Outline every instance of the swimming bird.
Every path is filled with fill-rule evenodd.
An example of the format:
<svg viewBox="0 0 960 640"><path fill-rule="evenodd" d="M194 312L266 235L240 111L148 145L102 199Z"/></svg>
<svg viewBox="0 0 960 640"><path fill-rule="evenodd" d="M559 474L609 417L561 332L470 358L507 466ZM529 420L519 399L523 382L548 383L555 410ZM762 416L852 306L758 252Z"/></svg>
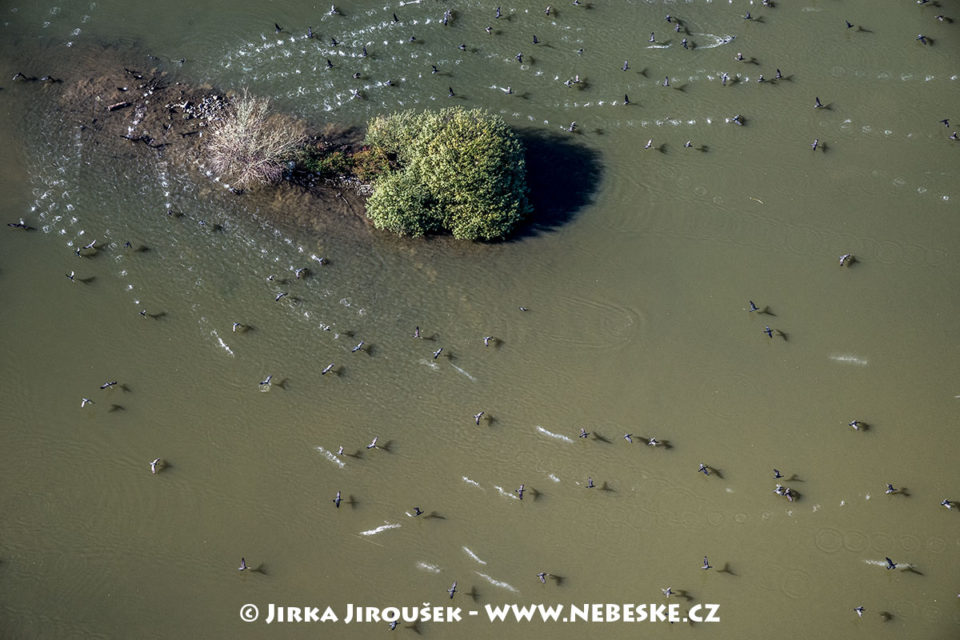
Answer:
<svg viewBox="0 0 960 640"><path fill-rule="evenodd" d="M628 433L623 435L624 439L630 443L633 443L632 434Z"/></svg>
<svg viewBox="0 0 960 640"><path fill-rule="evenodd" d="M542 584L545 584L546 580L545 579L548 574L544 572L539 572L537 575L538 579L540 580Z"/></svg>
<svg viewBox="0 0 960 640"><path fill-rule="evenodd" d="M309 39L313 39L314 37L314 35L312 31L312 27L308 26L307 34L307 38Z"/></svg>
<svg viewBox="0 0 960 640"><path fill-rule="evenodd" d="M595 486L594 481L593 483L592 477L588 477L588 482L587 480L586 488L594 488Z"/></svg>
<svg viewBox="0 0 960 640"><path fill-rule="evenodd" d="M367 47L364 45L362 47L361 57L365 58L368 57Z"/></svg>
<svg viewBox="0 0 960 640"><path fill-rule="evenodd" d="M325 367L321 372L321 375L324 375L328 373L333 369L335 363L331 363Z"/></svg>
<svg viewBox="0 0 960 640"><path fill-rule="evenodd" d="M885 557L886 565L886 569L888 570L892 570L896 568L897 564L890 559L889 557Z"/></svg>
<svg viewBox="0 0 960 640"><path fill-rule="evenodd" d="M485 413L484 411L480 411L479 413L474 415L473 417L477 426L478 424L479 426L481 418L483 417Z"/></svg>
<svg viewBox="0 0 960 640"><path fill-rule="evenodd" d="M764 330L762 332L769 336L768 337L772 339L773 335L773 331L769 326L765 326Z"/></svg>
<svg viewBox="0 0 960 640"><path fill-rule="evenodd" d="M520 487L514 490L518 495L518 497L521 501L523 499L523 495L525 490L525 484L521 484Z"/></svg>
<svg viewBox="0 0 960 640"><path fill-rule="evenodd" d="M707 570L712 568L713 567L709 564L707 556L704 556L703 560L702 569Z"/></svg>
<svg viewBox="0 0 960 640"><path fill-rule="evenodd" d="M371 442L371 443L366 446L367 449L377 448L377 446L378 436L375 436Z"/></svg>
<svg viewBox="0 0 960 640"><path fill-rule="evenodd" d="M433 359L437 359L442 351L443 351L443 347L439 347L434 353L433 351Z"/></svg>
<svg viewBox="0 0 960 640"><path fill-rule="evenodd" d="M339 508L341 501L341 492L342 491L338 490L335 497L332 501L335 504L336 508Z"/></svg>
<svg viewBox="0 0 960 640"><path fill-rule="evenodd" d="M862 617L864 611L864 607L863 606L859 606L853 609L857 613L858 617Z"/></svg>
<svg viewBox="0 0 960 640"><path fill-rule="evenodd" d="M454 581L452 585L447 591L450 595L450 599L452 599L457 591L457 581Z"/></svg>
<svg viewBox="0 0 960 640"><path fill-rule="evenodd" d="M847 424L855 430L860 430L861 428L866 426L866 424L861 421L857 420L853 420Z"/></svg>
<svg viewBox="0 0 960 640"><path fill-rule="evenodd" d="M705 464L701 463L700 462L698 472L702 472L705 476L709 476L709 469Z"/></svg>
<svg viewBox="0 0 960 640"><path fill-rule="evenodd" d="M8 227L17 228L25 230L30 230L33 228L26 224L23 218L20 218L18 222L8 223Z"/></svg>
<svg viewBox="0 0 960 640"><path fill-rule="evenodd" d="M421 336L421 334L419 326L416 326L415 329L413 336L415 338L420 338Z"/></svg>
<svg viewBox="0 0 960 640"><path fill-rule="evenodd" d="M579 438L588 438L589 434L585 429L581 427L579 430Z"/></svg>
<svg viewBox="0 0 960 640"><path fill-rule="evenodd" d="M247 565L244 556L243 558L242 556L240 565L238 569L241 571L243 571L247 569Z"/></svg>
<svg viewBox="0 0 960 640"><path fill-rule="evenodd" d="M94 404L94 403L91 399L84 397L82 397L81 406L81 408L83 408L89 404Z"/></svg>
<svg viewBox="0 0 960 640"><path fill-rule="evenodd" d="M275 302L277 302L283 298L284 297L288 295L288 293L286 292L281 292L283 291L279 292L275 298Z"/></svg>
<svg viewBox="0 0 960 640"><path fill-rule="evenodd" d="M356 352L362 349L364 345L364 341L360 341L358 344L351 349L351 352Z"/></svg>
<svg viewBox="0 0 960 640"><path fill-rule="evenodd" d="M415 517L421 515L423 512L419 506L415 506L414 509L414 515Z"/></svg>
<svg viewBox="0 0 960 640"><path fill-rule="evenodd" d="M847 253L840 256L839 261L841 267L848 266L855 262L855 255Z"/></svg>
<svg viewBox="0 0 960 640"><path fill-rule="evenodd" d="M101 385L100 384L100 389L107 389L114 386L118 384L118 382L116 381L109 381Z"/></svg>
<svg viewBox="0 0 960 640"><path fill-rule="evenodd" d="M622 67L622 71L627 71L629 68L628 61L625 60Z"/></svg>
<svg viewBox="0 0 960 640"><path fill-rule="evenodd" d="M152 475L153 474L157 474L158 469L160 462L160 458L156 458L150 462L150 467Z"/></svg>

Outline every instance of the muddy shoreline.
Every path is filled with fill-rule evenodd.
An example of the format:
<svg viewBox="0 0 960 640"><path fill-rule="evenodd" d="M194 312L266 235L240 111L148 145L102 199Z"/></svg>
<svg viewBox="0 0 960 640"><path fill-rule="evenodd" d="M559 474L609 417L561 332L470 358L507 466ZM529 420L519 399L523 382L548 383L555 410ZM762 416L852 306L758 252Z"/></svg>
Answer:
<svg viewBox="0 0 960 640"><path fill-rule="evenodd" d="M73 124L78 128L80 140L86 147L122 162L124 158L151 158L185 167L197 182L218 183L218 179L204 165L204 149L211 126L224 116L236 94L207 84L192 85L175 69L171 70L143 55L126 55L106 49L98 55L78 56L81 65L72 69L70 78L41 79L23 72L26 78L14 82L38 85L36 89L56 93L54 108L60 112L64 124ZM364 214L365 198L358 182L336 178L323 178L301 171L286 172L283 181L235 192L237 198L245 198L267 223L318 234L326 233L334 224L338 229L368 234L374 229ZM327 152L351 153L360 147L363 133L360 129L307 123L309 142Z"/></svg>

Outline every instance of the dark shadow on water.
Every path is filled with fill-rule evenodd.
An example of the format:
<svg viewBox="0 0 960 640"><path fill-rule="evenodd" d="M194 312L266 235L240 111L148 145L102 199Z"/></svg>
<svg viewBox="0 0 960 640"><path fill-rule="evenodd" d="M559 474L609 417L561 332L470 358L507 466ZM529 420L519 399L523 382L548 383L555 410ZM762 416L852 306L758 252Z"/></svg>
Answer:
<svg viewBox="0 0 960 640"><path fill-rule="evenodd" d="M514 236L518 238L538 235L543 232L550 231L570 221L578 211L591 203L602 176L602 167L599 153L564 136L549 132L524 130L517 133L526 148L527 176L533 213Z"/></svg>

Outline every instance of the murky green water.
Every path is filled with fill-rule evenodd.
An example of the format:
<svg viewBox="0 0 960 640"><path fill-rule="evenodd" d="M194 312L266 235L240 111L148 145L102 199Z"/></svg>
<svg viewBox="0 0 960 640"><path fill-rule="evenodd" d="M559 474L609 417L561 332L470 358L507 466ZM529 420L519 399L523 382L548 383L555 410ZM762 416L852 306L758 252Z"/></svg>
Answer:
<svg viewBox="0 0 960 640"><path fill-rule="evenodd" d="M458 624L423 623L414 629L421 637L799 637L952 638L960 626L960 510L937 505L960 497L954 432L960 393L957 190L959 143L947 139L960 119L958 45L956 3L793 2L595 2L588 8L561 4L547 17L543 3L496 4L343 2L338 16L294 3L6 3L2 8L2 73L62 76L62 86L0 82L0 195L6 223L22 218L38 230L0 232L0 318L3 392L0 404L0 628L4 637L365 637L388 632L386 624L272 624L241 622L241 605L319 606L449 604L446 589L457 580L455 604L481 613ZM332 224L321 236L263 224L270 209L147 156L116 160L81 142L76 123L50 108L77 68L105 47L137 54L191 82L250 89L311 120L360 125L373 115L410 107L485 105L531 136L561 136L584 151L556 166L542 229L494 247L407 240ZM612 603L718 603L720 623L489 623L483 605ZM792 503L775 494L774 466L801 497ZM73 251L95 239L101 250L81 259ZM667 12L681 19L689 34L674 33ZM859 261L845 270L837 262L848 251ZM159 456L166 466L152 476L148 463ZM587 201L572 214L561 200ZM592 192L570 189L596 178ZM771 313L747 312L749 299ZM666 586L689 598L663 598ZM654 436L670 448L641 444Z"/></svg>

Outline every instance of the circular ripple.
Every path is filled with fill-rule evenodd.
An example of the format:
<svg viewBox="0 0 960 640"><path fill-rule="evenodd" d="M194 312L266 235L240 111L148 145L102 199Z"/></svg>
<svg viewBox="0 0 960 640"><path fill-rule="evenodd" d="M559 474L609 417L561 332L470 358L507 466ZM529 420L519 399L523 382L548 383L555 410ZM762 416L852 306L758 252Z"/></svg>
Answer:
<svg viewBox="0 0 960 640"><path fill-rule="evenodd" d="M923 608L921 616L928 622L937 622L942 620L942 614L939 606L930 604Z"/></svg>
<svg viewBox="0 0 960 640"><path fill-rule="evenodd" d="M725 515L721 512L712 512L708 514L707 519L708 523L713 526L719 526L723 521Z"/></svg>
<svg viewBox="0 0 960 640"><path fill-rule="evenodd" d="M742 524L746 522L749 516L745 513L739 513L734 516L735 523L736 522Z"/></svg>
<svg viewBox="0 0 960 640"><path fill-rule="evenodd" d="M780 585L781 591L790 598L799 599L805 597L808 592L808 586L811 578L807 572L797 569L789 569L783 575Z"/></svg>
<svg viewBox="0 0 960 640"><path fill-rule="evenodd" d="M843 535L838 531L831 528L823 528L818 531L816 535L815 542L817 548L826 553L834 553L840 550L843 545Z"/></svg>
<svg viewBox="0 0 960 640"><path fill-rule="evenodd" d="M937 537L932 537L928 539L926 546L927 550L936 553L941 553L945 551L947 544L945 539Z"/></svg>
<svg viewBox="0 0 960 640"><path fill-rule="evenodd" d="M861 532L855 531L844 533L843 542L845 548L850 551L857 552L861 551L867 548L868 544L868 537Z"/></svg>
<svg viewBox="0 0 960 640"><path fill-rule="evenodd" d="M875 533L870 536L871 549L879 553L885 553L893 546L894 542L892 536L884 533Z"/></svg>
<svg viewBox="0 0 960 640"><path fill-rule="evenodd" d="M900 536L900 542L902 550L910 552L918 550L921 545L920 539L911 535L905 534Z"/></svg>

